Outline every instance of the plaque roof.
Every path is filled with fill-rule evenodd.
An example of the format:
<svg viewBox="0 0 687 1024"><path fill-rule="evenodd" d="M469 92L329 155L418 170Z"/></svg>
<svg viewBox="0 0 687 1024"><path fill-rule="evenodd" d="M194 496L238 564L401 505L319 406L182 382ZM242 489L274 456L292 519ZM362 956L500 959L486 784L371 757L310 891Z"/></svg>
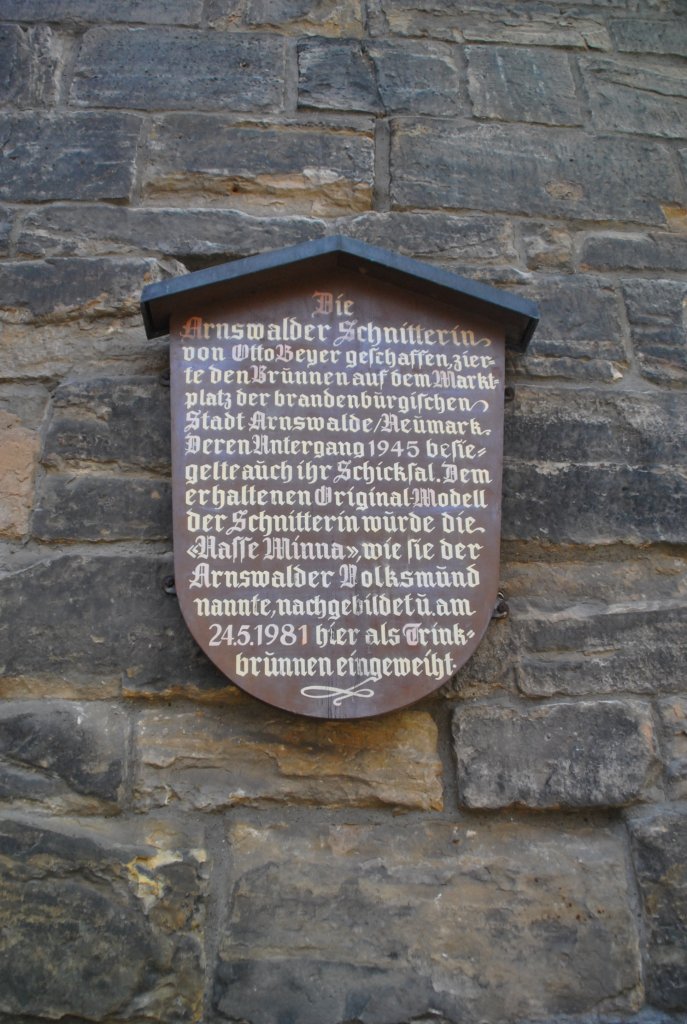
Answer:
<svg viewBox="0 0 687 1024"><path fill-rule="evenodd" d="M495 321L504 327L507 347L516 351L525 351L539 320L538 307L531 300L428 264L340 235L335 235L223 264L146 286L142 294L141 307L148 339L169 334L170 317L173 313L227 299L264 286L287 285L290 281L321 270L357 270L367 276L418 292L426 298L459 305L465 312Z"/></svg>

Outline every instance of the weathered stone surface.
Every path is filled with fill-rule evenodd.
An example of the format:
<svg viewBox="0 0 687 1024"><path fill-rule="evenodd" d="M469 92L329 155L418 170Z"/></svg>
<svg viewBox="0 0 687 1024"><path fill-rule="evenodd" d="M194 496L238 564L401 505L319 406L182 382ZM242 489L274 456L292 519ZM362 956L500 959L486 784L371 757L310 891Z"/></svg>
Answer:
<svg viewBox="0 0 687 1024"><path fill-rule="evenodd" d="M17 243L17 254L33 256L90 256L102 253L129 253L132 248L174 256L179 260L192 263L200 258L231 260L321 237L332 231L325 222L303 217L255 217L235 210L213 210L151 209L85 204L78 206L57 204L32 210L23 217ZM0 209L0 247L2 243L2 213Z"/></svg>
<svg viewBox="0 0 687 1024"><path fill-rule="evenodd" d="M663 144L651 141L560 131L533 127L494 125L458 126L452 123L393 122L391 157L391 196L394 207L482 209L594 220L618 219L663 224L662 204L684 201L684 187L679 180L669 151Z"/></svg>
<svg viewBox="0 0 687 1024"><path fill-rule="evenodd" d="M274 37L165 28L142 30L96 28L89 31L84 38L76 66L71 93L73 102L86 106L123 107L150 110L163 108L261 111L278 109L282 104L284 54L282 41Z"/></svg>
<svg viewBox="0 0 687 1024"><path fill-rule="evenodd" d="M441 260L442 265L459 260L463 262L492 263L517 258L517 251L514 243L512 226L509 222L497 217L462 217L439 213L374 213L361 214L342 223L344 233L365 242L399 251L412 257L425 260Z"/></svg>
<svg viewBox="0 0 687 1024"><path fill-rule="evenodd" d="M57 78L58 44L50 28L44 27L22 30L16 25L1 25L0 30L0 102L22 107L53 103L57 95Z"/></svg>
<svg viewBox="0 0 687 1024"><path fill-rule="evenodd" d="M18 701L0 704L0 799L35 803L52 812L73 811L79 813L107 810L121 802L127 737L127 724L123 711L113 704L54 701Z"/></svg>
<svg viewBox="0 0 687 1024"><path fill-rule="evenodd" d="M41 428L50 397L49 389L39 384L22 384L9 383L0 385L0 410L17 418L21 425L35 431Z"/></svg>
<svg viewBox="0 0 687 1024"><path fill-rule="evenodd" d="M139 713L136 735L138 773L133 786L138 809L178 804L186 810L217 810L235 805L268 802L314 803L325 806L387 806L434 811L442 807L441 764L437 751L437 728L428 713L415 711L402 712L366 722L315 722L275 712L242 695L225 708L159 707Z"/></svg>
<svg viewBox="0 0 687 1024"><path fill-rule="evenodd" d="M587 50L606 50L611 48L611 42L607 27L594 15L598 13L591 7L588 12L589 17L568 16L568 10L548 5L539 9L534 17L530 5L525 0L524 4L501 6L492 18L481 14L465 15L461 20L461 33L466 42L505 43L514 45L560 47Z"/></svg>
<svg viewBox="0 0 687 1024"><path fill-rule="evenodd" d="M202 11L202 0L118 0L117 5L105 0L4 0L2 14L4 20L11 21L32 22L37 21L70 23L75 22L122 22L156 24L184 24L193 25L199 22Z"/></svg>
<svg viewBox="0 0 687 1024"><path fill-rule="evenodd" d="M468 83L475 116L479 118L558 125L573 125L582 123L583 114L568 56L564 54L534 49L520 48L468 46L466 50L468 65Z"/></svg>
<svg viewBox="0 0 687 1024"><path fill-rule="evenodd" d="M447 116L460 110L459 82L455 60L450 48L437 44L415 44L399 45L394 43L344 40L307 39L300 42L298 49L298 64L299 72L298 101L300 106L330 110L351 110L376 113L386 112L423 114Z"/></svg>
<svg viewBox="0 0 687 1024"><path fill-rule="evenodd" d="M132 292L131 299L106 317L90 319L85 311L80 319L59 319L55 322L5 323L0 319L0 375L7 380L31 382L42 380L52 387L57 380L79 376L95 377L120 373L125 376L160 374L169 369L168 339L148 340L142 327L140 312L133 309L137 297Z"/></svg>
<svg viewBox="0 0 687 1024"><path fill-rule="evenodd" d="M524 383L517 385L515 400L506 405L504 447L508 460L539 460L558 463L581 461L637 466L684 466L687 462L687 422L683 414L685 397L678 393L658 394L632 391L604 390L588 387L569 388L532 386Z"/></svg>
<svg viewBox="0 0 687 1024"><path fill-rule="evenodd" d="M171 483L166 480L102 474L75 475L49 474L42 479L37 492L36 506L31 525L32 536L42 540L55 541L171 540L172 530Z"/></svg>
<svg viewBox="0 0 687 1024"><path fill-rule="evenodd" d="M687 820L684 804L676 807L654 809L630 822L635 865L643 906L648 943L647 982L647 998L653 1005L670 1010L685 1010L687 1003Z"/></svg>
<svg viewBox="0 0 687 1024"><path fill-rule="evenodd" d="M541 706L508 707L500 706L465 706L454 714L454 732L460 800L470 808L496 808L517 805L538 808L575 808L625 805L649 797L657 772L656 744L649 705L636 701L605 700L601 701L558 702Z"/></svg>
<svg viewBox="0 0 687 1024"><path fill-rule="evenodd" d="M515 667L519 689L528 696L587 695L630 692L645 693L680 691L684 685L684 660L687 653L687 607L667 604L657 609L636 604L612 604L605 608L596 608L590 595L590 607L570 606L567 611L549 616L543 613L513 624L511 653L516 652Z"/></svg>
<svg viewBox="0 0 687 1024"><path fill-rule="evenodd" d="M0 128L0 144L4 158L0 162L0 199L13 202L40 201L55 199L74 200L129 199L134 181L136 149L142 121L135 115L116 113L62 113L51 116L39 115L34 112L7 116Z"/></svg>
<svg viewBox="0 0 687 1024"><path fill-rule="evenodd" d="M16 681L65 680L83 685L89 693L100 684L123 680L128 693L182 692L191 699L199 694L211 695L226 690L230 686L195 644L184 624L175 597L165 593L162 585L173 572L170 557L139 553L127 555L100 554L90 557L71 555L60 556L0 577L0 649L3 653L0 694L17 692Z"/></svg>
<svg viewBox="0 0 687 1024"><path fill-rule="evenodd" d="M682 68L667 67L659 70L605 60L594 60L584 64L585 81L591 97L593 121L601 130L613 130L673 138L684 138L687 134L687 85Z"/></svg>
<svg viewBox="0 0 687 1024"><path fill-rule="evenodd" d="M528 219L520 227L520 232L527 259L527 266L535 270L571 272L572 268L574 236L566 226L560 225L551 225L544 222L532 222Z"/></svg>
<svg viewBox="0 0 687 1024"><path fill-rule="evenodd" d="M260 1024L296 1019L301 1024L328 1024L355 1019L367 1024L386 1024L431 1012L471 1024L479 1021L583 1011L606 999L628 1008L635 1002L639 980L637 938L627 899L622 840L606 829L536 827L528 824L455 824L424 821L409 830L365 824L234 824L230 829L234 899L220 942L220 960L215 982L215 1006L223 1019L245 1019Z"/></svg>
<svg viewBox="0 0 687 1024"><path fill-rule="evenodd" d="M204 970L200 931L203 925L206 890L203 839L190 825L183 829L166 819L126 822L100 821L91 825L68 820L54 822L6 814L0 828L0 863L4 874L1 898L0 1010L6 1013L34 1015L42 1019L141 1020L142 1007L146 1018L180 1024L200 1019Z"/></svg>
<svg viewBox="0 0 687 1024"><path fill-rule="evenodd" d="M40 447L40 436L37 431L24 427L19 416L0 408L0 538L21 539L27 534L33 499L34 485Z"/></svg>
<svg viewBox="0 0 687 1024"><path fill-rule="evenodd" d="M157 203L169 205L193 203L200 206L221 203L250 212L266 211L270 214L329 216L368 209L371 205L373 178L373 143L370 134L303 128L254 128L231 126L216 118L179 114L158 119L153 129L150 160L145 175L144 191L147 198Z"/></svg>
<svg viewBox="0 0 687 1024"><path fill-rule="evenodd" d="M560 4L533 4L525 0L505 5L487 0L461 4L460 10L447 0L381 0L384 21L379 25L378 32L391 30L396 34L416 36L431 36L444 39L484 42L505 42L524 45L576 47L585 49L606 48L610 47L610 39L597 10L590 8L585 18L579 10L572 17L569 8Z"/></svg>
<svg viewBox="0 0 687 1024"><path fill-rule="evenodd" d="M581 270L647 270L680 271L684 270L686 242L683 236L666 232L637 233L633 232L602 232L588 235L583 241L580 252Z"/></svg>
<svg viewBox="0 0 687 1024"><path fill-rule="evenodd" d="M0 206L0 256L7 256L9 252L10 237L13 225L14 217L14 211L10 208Z"/></svg>
<svg viewBox="0 0 687 1024"><path fill-rule="evenodd" d="M621 695L626 694L679 694L684 692L684 666L687 655L687 609L683 590L687 577L683 559L639 554L635 559L587 561L584 557L572 561L510 561L505 549L500 575L510 608L509 617L492 622L475 654L444 692L472 698L519 691L530 697Z"/></svg>
<svg viewBox="0 0 687 1024"><path fill-rule="evenodd" d="M543 464L504 464L503 536L510 539L536 539L554 543L600 543L621 542L634 543L655 542L684 543L687 538L687 481L683 472L677 470L595 465L565 465L551 462Z"/></svg>
<svg viewBox="0 0 687 1024"><path fill-rule="evenodd" d="M670 795L677 799L687 798L687 696L675 696L659 702L659 712L663 729L667 779Z"/></svg>
<svg viewBox="0 0 687 1024"><path fill-rule="evenodd" d="M75 259L68 258L43 261L4 262L0 266L0 320L19 323L49 319L53 321L97 318L107 315L133 313L137 308L143 286L163 277L157 261L150 259Z"/></svg>
<svg viewBox="0 0 687 1024"><path fill-rule="evenodd" d="M528 373L537 376L551 376L590 380L614 381L622 376L626 367L627 358L622 339L622 327L620 317L620 304L616 290L605 280L580 276L543 276L536 278L535 284L522 289L523 293L538 303L541 319L539 325L525 356L520 361Z"/></svg>
<svg viewBox="0 0 687 1024"><path fill-rule="evenodd" d="M666 21L651 20L647 18L636 17L632 18L619 18L611 21L610 30L614 44L618 50L627 52L687 56L687 26L683 19L676 17Z"/></svg>
<svg viewBox="0 0 687 1024"><path fill-rule="evenodd" d="M114 377L71 382L57 387L53 397L53 413L44 442L43 463L54 466L83 462L166 470L170 464L170 424L169 391L158 378L128 378Z"/></svg>
<svg viewBox="0 0 687 1024"><path fill-rule="evenodd" d="M687 325L687 286L681 281L627 279L622 287L633 343L638 356L640 369L644 376L659 383L682 384L687 380L687 347L684 342Z"/></svg>
<svg viewBox="0 0 687 1024"><path fill-rule="evenodd" d="M295 0L247 0L245 20L248 25L278 28L284 31L343 37L362 34L364 27L364 16L360 0ZM233 5L226 0L210 0L210 21L217 26L222 26L222 12Z"/></svg>

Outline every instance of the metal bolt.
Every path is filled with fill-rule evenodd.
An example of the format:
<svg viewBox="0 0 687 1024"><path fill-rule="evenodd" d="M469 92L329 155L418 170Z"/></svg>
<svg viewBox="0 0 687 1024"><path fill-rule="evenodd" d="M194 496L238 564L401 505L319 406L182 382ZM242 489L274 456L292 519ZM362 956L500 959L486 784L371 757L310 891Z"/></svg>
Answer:
<svg viewBox="0 0 687 1024"><path fill-rule="evenodd" d="M507 602L503 593L499 592L497 596L497 600L492 611L492 618L497 619L506 618L509 614L509 607Z"/></svg>
<svg viewBox="0 0 687 1024"><path fill-rule="evenodd" d="M169 595L176 595L175 579L173 575L169 575L163 578L162 587L164 592Z"/></svg>

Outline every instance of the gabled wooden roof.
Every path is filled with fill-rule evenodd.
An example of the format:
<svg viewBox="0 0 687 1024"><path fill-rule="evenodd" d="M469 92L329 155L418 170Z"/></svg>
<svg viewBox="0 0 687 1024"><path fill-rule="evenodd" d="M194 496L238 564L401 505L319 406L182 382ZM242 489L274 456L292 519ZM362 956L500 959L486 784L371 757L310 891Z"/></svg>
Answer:
<svg viewBox="0 0 687 1024"><path fill-rule="evenodd" d="M436 267L341 235L335 235L220 265L146 286L142 294L141 307L148 339L169 334L170 316L177 311L182 313L192 305L194 309L267 285L281 285L321 270L359 270L367 276L418 292L426 298L460 306L464 312L496 321L504 327L507 347L517 351L525 350L539 320L537 304L527 299Z"/></svg>

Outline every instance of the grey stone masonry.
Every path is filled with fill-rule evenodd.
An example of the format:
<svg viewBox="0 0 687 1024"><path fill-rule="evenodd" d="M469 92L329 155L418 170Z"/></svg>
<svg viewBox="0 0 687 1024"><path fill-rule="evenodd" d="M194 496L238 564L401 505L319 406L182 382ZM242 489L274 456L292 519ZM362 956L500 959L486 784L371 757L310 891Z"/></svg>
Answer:
<svg viewBox="0 0 687 1024"><path fill-rule="evenodd" d="M659 808L632 819L630 827L633 843L635 867L647 920L649 949L647 987L649 998L657 1005L668 1010L684 1009L687 992L687 828L683 804L671 807Z"/></svg>
<svg viewBox="0 0 687 1024"><path fill-rule="evenodd" d="M291 212L330 216L369 208L372 200L373 158L372 138L368 132L301 127L249 127L228 125L224 119L180 114L156 119L152 130L149 160L143 185L145 197L159 204L172 205L195 203L201 206L216 204L221 197L232 196L232 206L251 212Z"/></svg>
<svg viewBox="0 0 687 1024"><path fill-rule="evenodd" d="M583 112L569 58L563 53L521 48L470 46L466 48L469 88L475 116L481 119L527 122L556 125L574 125L582 123Z"/></svg>
<svg viewBox="0 0 687 1024"><path fill-rule="evenodd" d="M675 158L665 144L640 138L600 135L593 137L567 130L547 130L537 127L525 128L520 125L455 125L439 121L435 124L397 121L393 127L391 158L391 196L394 207L488 209L569 219L634 221L661 225L664 221L662 205L685 200L685 186L678 175Z"/></svg>
<svg viewBox="0 0 687 1024"><path fill-rule="evenodd" d="M380 42L369 42L308 39L301 41L298 50L299 74L299 106L335 110L443 115L460 112L462 108L456 60L451 49L440 44L396 45Z"/></svg>
<svg viewBox="0 0 687 1024"><path fill-rule="evenodd" d="M687 0L0 0L0 1024L651 1024L685 1024L687 1009L687 82ZM492 488L502 484L497 610L469 661L420 703L377 717L333 721L289 714L245 694L198 646L181 613L172 536L170 338L147 339L139 304L144 286L332 235L343 235L536 302L541 317L526 353L507 352L504 378L488 396L495 423L504 404L503 458ZM298 616L339 669L334 600L320 612ZM235 584L225 597L244 611L254 596L238 554L206 565ZM242 629L247 656L265 656L276 691L295 684L281 655ZM408 393L436 387L420 368L402 379ZM391 685L406 693L404 636ZM463 310L428 305L460 328ZM238 502L238 491L217 491L217 501ZM339 473L334 459L322 455L320 469ZM394 540L383 514L380 539ZM377 652L367 636L360 656Z"/></svg>
<svg viewBox="0 0 687 1024"><path fill-rule="evenodd" d="M23 22L50 22L70 24L75 23L121 22L152 25L165 24L194 25L199 23L202 13L202 0L120 0L115 4L102 0L4 0L2 18Z"/></svg>
<svg viewBox="0 0 687 1024"><path fill-rule="evenodd" d="M649 796L657 767L656 743L649 706L640 702L606 700L602 701L558 702L538 707L518 708L492 706L460 708L453 720L460 798L467 806L475 808L497 808L516 804L535 808L554 807L584 807L624 805Z"/></svg>
<svg viewBox="0 0 687 1024"><path fill-rule="evenodd" d="M283 43L277 38L242 35L235 36L178 29L161 28L154 33L146 30L96 28L86 33L79 53L72 88L72 97L75 103L82 106L134 108L148 110L169 107L173 109L272 110L281 108L283 84Z"/></svg>
<svg viewBox="0 0 687 1024"><path fill-rule="evenodd" d="M127 722L123 710L115 705L98 702L38 701L3 702L0 708L0 799L6 802L10 800L49 806L54 812L73 810L80 812L111 810L122 799L127 741Z"/></svg>
<svg viewBox="0 0 687 1024"><path fill-rule="evenodd" d="M3 159L0 163L0 199L13 202L40 201L59 199L78 200L125 200L130 197L134 181L136 152L141 130L141 122L138 117L125 113L61 112L50 116L27 113L5 116L0 126Z"/></svg>

